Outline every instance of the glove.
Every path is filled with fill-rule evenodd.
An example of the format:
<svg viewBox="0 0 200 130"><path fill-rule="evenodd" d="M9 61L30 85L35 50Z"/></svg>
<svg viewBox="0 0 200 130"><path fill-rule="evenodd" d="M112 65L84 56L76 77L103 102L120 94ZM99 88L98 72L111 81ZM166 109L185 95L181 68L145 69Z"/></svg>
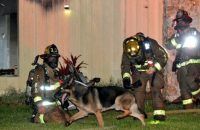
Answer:
<svg viewBox="0 0 200 130"><path fill-rule="evenodd" d="M131 78L124 78L123 81L123 87L126 89L131 89L131 83L129 82L131 82L130 79Z"/></svg>
<svg viewBox="0 0 200 130"><path fill-rule="evenodd" d="M133 87L136 88L140 87L141 85L142 87L142 83L140 79L138 80L137 81L133 83Z"/></svg>

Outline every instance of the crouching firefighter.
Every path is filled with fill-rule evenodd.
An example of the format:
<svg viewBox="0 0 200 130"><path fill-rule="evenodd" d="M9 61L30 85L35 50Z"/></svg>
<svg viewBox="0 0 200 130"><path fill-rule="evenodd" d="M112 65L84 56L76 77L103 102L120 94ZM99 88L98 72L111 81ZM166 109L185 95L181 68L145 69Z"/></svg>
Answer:
<svg viewBox="0 0 200 130"><path fill-rule="evenodd" d="M57 93L59 88L61 84L61 80L59 79L59 75L57 70L56 69L58 66L58 61L60 56L57 47L53 44L51 45L46 47L44 54L36 56L35 60L33 64L34 65L36 65L35 69L31 70L27 81L27 87L26 91L27 93L26 95L33 101L34 111L32 117L33 122L36 122L45 123L44 118L44 114L50 109L56 106L60 105L60 104L59 100L55 98L55 94ZM37 63L38 59L39 58L43 59L43 64L39 64ZM39 120L38 120L34 117L37 115Z"/></svg>
<svg viewBox="0 0 200 130"><path fill-rule="evenodd" d="M123 43L123 51L121 67L121 72L123 80L123 84L124 88L129 89L134 89L134 91L137 103L139 108L143 111L145 110L145 104L146 86L148 81L150 81L152 96L153 99L154 119L151 123L159 123L159 121L164 121L165 119L165 107L163 102L163 98L161 93L161 89L164 87L163 68L166 65L168 57L166 52L155 40L148 37L145 37L143 33L137 33L136 35L125 39ZM133 83L131 86L131 78Z"/></svg>
<svg viewBox="0 0 200 130"><path fill-rule="evenodd" d="M200 95L200 89L199 80L198 82L200 75L200 34L198 30L195 29L197 28L191 28L190 25L191 21L192 23L192 19L185 10L178 10L176 16L176 17L173 21L173 26L176 32L167 40L166 47L169 49L176 49L176 57L174 62L173 63L172 71L176 72L177 76L177 79L179 83L180 91L183 105L185 109L189 109L193 108L193 99L197 99Z"/></svg>

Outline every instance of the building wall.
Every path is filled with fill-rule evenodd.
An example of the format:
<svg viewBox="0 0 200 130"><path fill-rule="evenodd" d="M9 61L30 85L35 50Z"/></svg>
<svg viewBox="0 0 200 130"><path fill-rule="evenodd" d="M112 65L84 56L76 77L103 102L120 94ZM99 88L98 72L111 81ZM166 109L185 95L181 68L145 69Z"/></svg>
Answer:
<svg viewBox="0 0 200 130"><path fill-rule="evenodd" d="M77 55L82 54L81 60L83 60L88 64L86 69L82 70L89 78L97 76L102 78L102 83L107 83L111 80L115 82L121 80L120 69L122 49L122 42L124 38L133 35L137 32L143 32L157 40L162 44L163 1L159 0L70 0L71 15L65 15L63 7L64 1L60 0L59 2L53 1L52 8L44 8L42 3L38 3L28 0L19 0L19 68L19 77L0 77L1 92L12 87L18 89L24 90L27 76L29 71L32 67L31 64L37 54L42 54L46 46L54 42L58 46L61 55L69 57L70 54Z"/></svg>

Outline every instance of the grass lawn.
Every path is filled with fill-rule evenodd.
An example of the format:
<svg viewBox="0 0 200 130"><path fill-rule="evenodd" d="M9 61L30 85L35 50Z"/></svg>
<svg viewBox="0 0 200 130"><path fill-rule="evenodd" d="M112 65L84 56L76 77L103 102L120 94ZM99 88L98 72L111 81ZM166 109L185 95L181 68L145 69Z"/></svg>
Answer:
<svg viewBox="0 0 200 130"><path fill-rule="evenodd" d="M30 123L28 118L30 117L31 110L28 106L22 105L5 104L1 104L0 107L0 130L99 130L96 119L95 119L94 115L90 115L87 117L71 124L69 127L65 127L64 125L60 124L45 124L47 125L36 124ZM105 112L103 115L105 126L103 129L108 130L128 130L132 129L137 130L187 130L199 130L200 128L200 113L198 112L179 114L171 114L167 116L167 120L163 123L156 125L152 125L148 124L149 120L150 122L152 118L150 115L148 119L146 119L146 123L147 123L145 127L142 126L140 121L136 120L132 120L134 119L130 117L120 120L116 120L115 117L121 112L109 111L109 112ZM172 109L170 106L168 109Z"/></svg>

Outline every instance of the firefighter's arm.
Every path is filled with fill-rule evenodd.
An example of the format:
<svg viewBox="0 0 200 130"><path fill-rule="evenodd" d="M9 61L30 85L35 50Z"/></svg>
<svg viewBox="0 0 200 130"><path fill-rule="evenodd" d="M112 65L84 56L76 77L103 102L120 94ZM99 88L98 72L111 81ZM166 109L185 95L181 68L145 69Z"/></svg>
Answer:
<svg viewBox="0 0 200 130"><path fill-rule="evenodd" d="M46 111L46 109L44 105L43 104L44 99L43 98L42 94L41 87L44 83L45 79L45 74L44 70L42 66L38 66L40 67L36 67L35 70L33 81L33 92L32 90L33 99L34 103L37 108L39 115L40 124L41 123L45 123L44 119L44 115Z"/></svg>
<svg viewBox="0 0 200 130"><path fill-rule="evenodd" d="M31 89L34 75L34 69L32 69L29 73L28 78L26 82L26 93L25 93L27 97L31 97Z"/></svg>
<svg viewBox="0 0 200 130"><path fill-rule="evenodd" d="M123 84L124 88L128 89L131 88L131 83L130 76L131 78L130 69L130 61L128 57L124 52L122 55L121 69L121 73L123 81Z"/></svg>
<svg viewBox="0 0 200 130"><path fill-rule="evenodd" d="M167 40L165 44L165 47L170 50L174 49L179 48L180 45L178 44L179 40L179 34L175 34L173 35L168 39Z"/></svg>
<svg viewBox="0 0 200 130"><path fill-rule="evenodd" d="M153 47L152 48L154 55L154 65L155 69L159 71L163 69L167 63L168 57L168 55L165 49L161 46L154 40L153 43Z"/></svg>
<svg viewBox="0 0 200 130"><path fill-rule="evenodd" d="M44 69L41 67L37 67L36 66L35 71L33 78L33 84L32 93L34 102L36 105L40 103L43 99L41 95L41 91L40 88L44 83L45 79L44 74Z"/></svg>
<svg viewBox="0 0 200 130"><path fill-rule="evenodd" d="M29 104L33 103L32 98L33 98L31 93L32 89L33 79L34 73L34 69L32 69L29 73L28 78L26 82L26 86L25 97L26 97L25 102L27 105L31 105Z"/></svg>

